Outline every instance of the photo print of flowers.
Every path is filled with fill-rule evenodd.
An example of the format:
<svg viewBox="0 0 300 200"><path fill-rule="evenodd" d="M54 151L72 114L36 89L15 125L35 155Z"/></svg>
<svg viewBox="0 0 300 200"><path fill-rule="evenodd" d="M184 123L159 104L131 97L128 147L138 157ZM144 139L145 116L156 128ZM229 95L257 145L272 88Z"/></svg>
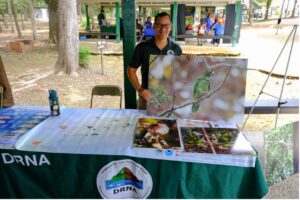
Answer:
<svg viewBox="0 0 300 200"><path fill-rule="evenodd" d="M150 63L149 70L149 89L153 97L147 104L147 114L162 117L171 117L187 119L194 119L221 122L239 124L243 123L244 107L244 102L246 83L246 77L247 59L218 57L204 57L198 56L194 59L190 60L185 56L151 56L149 60L154 60Z"/></svg>

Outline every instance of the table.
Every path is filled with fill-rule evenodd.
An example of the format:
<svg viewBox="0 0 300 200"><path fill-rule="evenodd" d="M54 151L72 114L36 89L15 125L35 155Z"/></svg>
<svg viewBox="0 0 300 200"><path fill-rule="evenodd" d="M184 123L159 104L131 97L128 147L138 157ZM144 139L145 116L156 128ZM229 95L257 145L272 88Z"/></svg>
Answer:
<svg viewBox="0 0 300 200"><path fill-rule="evenodd" d="M133 153L128 150L114 146L109 150L103 141L96 149L97 143L90 143L89 138L96 137L92 134L84 133L86 138L77 135L77 131L72 133L78 137L73 146L69 136L60 143L52 143L56 140L48 134L56 134L55 126L57 125L55 121L64 121L70 113L79 114L75 111L83 113L91 113L92 118L94 113L103 113L96 118L103 122L102 116L110 117L109 113L113 113L117 117L112 121L117 124L125 123L123 116L128 116L133 120L135 115L144 116L139 111L129 110L62 109L62 115L58 118L51 118L47 119L19 139L16 144L16 149L0 149L0 198L99 198L103 197L151 198L262 198L268 191L259 161L255 156L254 167L237 166L245 162L233 162L234 158L228 158L236 166L232 166L224 161L224 164L216 164L204 156L196 162L175 160L175 153L167 156L166 152L156 152L155 157ZM120 138L114 142L124 141L124 132L119 132ZM60 126L61 134L70 127ZM90 147L81 148L88 140ZM83 118L92 119L87 115L79 115ZM127 120L129 128L132 120ZM109 138L103 138L108 144ZM243 157L236 154L236 159ZM120 127L119 131L125 129L126 127ZM76 143L80 148L75 149ZM73 125L78 125L77 120ZM89 127L87 131L94 128ZM45 129L45 125L50 128ZM111 132L108 128L107 132ZM111 153L108 151L116 151Z"/></svg>
<svg viewBox="0 0 300 200"><path fill-rule="evenodd" d="M230 40L232 39L232 36L226 35L218 36L210 35L206 35L202 36L190 34L183 34L181 35L176 35L175 38L178 39L182 39L180 38L186 39L193 38L197 38L197 43L198 47L199 45L201 46L203 45L203 41L201 40L206 39L223 39L221 40L225 39ZM200 38L200 43L199 41Z"/></svg>

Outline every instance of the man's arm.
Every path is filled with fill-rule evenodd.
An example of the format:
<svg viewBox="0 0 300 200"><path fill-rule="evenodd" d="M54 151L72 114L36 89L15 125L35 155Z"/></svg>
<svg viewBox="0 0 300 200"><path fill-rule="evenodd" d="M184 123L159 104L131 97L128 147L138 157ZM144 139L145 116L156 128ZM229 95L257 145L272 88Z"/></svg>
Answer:
<svg viewBox="0 0 300 200"><path fill-rule="evenodd" d="M128 66L127 70L127 74L130 81L133 86L136 90L138 92L139 96L143 97L145 100L149 100L152 96L150 92L146 89L142 88L140 82L139 84L138 78L136 74L137 69L132 67Z"/></svg>

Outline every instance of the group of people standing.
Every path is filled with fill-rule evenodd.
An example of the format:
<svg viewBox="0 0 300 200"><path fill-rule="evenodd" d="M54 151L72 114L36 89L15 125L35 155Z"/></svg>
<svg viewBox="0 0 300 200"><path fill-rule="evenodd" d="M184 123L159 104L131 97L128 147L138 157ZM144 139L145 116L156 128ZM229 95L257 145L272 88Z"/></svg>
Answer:
<svg viewBox="0 0 300 200"><path fill-rule="evenodd" d="M213 15L210 13L209 13L206 18L202 18L200 21L200 23L198 26L197 32L200 37L204 37L205 35L222 36L224 32L224 19L216 17L213 20ZM220 39L214 39L210 42L215 45L219 45L220 41Z"/></svg>

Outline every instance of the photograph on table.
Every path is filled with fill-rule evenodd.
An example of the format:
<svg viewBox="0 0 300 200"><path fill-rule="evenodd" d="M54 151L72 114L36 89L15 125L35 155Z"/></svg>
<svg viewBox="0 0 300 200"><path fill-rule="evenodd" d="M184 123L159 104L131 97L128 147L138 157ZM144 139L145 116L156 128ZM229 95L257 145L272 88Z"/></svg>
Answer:
<svg viewBox="0 0 300 200"><path fill-rule="evenodd" d="M183 143L185 152L206 153L220 154L242 154L242 150L238 153L237 151L233 151L234 146L236 143L238 136L240 132L238 129L226 128L221 128L193 127L195 128L189 127L181 127L180 129L182 136Z"/></svg>
<svg viewBox="0 0 300 200"><path fill-rule="evenodd" d="M25 106L21 107L17 106L13 106L13 107L1 110L0 111L0 148L9 149L14 149L16 141L23 135L46 119L50 117L50 112L48 107L37 107Z"/></svg>
<svg viewBox="0 0 300 200"><path fill-rule="evenodd" d="M176 120L172 119L147 118L138 118L137 123L134 134L133 147L144 148L164 149L168 149L181 150L180 138L177 124Z"/></svg>
<svg viewBox="0 0 300 200"><path fill-rule="evenodd" d="M153 96L147 103L147 114L162 117L171 117L187 119L193 119L240 124L243 122L244 104L246 81L246 77L247 59L219 57L204 57L198 56L194 59L189 59L185 56L151 56L150 60L154 60L150 63L149 70L149 89Z"/></svg>

